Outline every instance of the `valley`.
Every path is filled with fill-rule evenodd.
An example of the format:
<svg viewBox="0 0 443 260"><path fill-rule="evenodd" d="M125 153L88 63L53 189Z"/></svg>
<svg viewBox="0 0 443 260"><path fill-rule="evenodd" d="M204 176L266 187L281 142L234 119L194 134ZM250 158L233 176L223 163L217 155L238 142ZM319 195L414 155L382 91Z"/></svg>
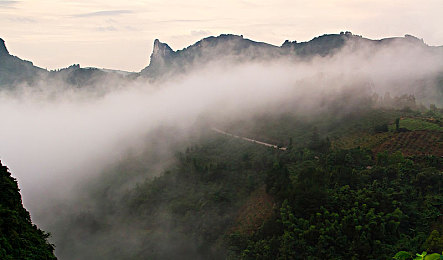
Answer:
<svg viewBox="0 0 443 260"><path fill-rule="evenodd" d="M10 172L19 182L23 204L17 186L13 187L15 208L24 215L19 219L5 206L9 195L3 195L0 206L0 257L13 260L25 253L29 260L35 251L49 259L57 257L61 259L393 259L408 259L421 251L437 256L443 249L443 113L442 48L428 45L411 35L374 40L347 32L317 36L308 42L286 41L280 46L250 40L240 35L224 34L204 38L185 48L175 51L167 44L155 39L149 65L140 71L133 73L94 68L83 68L76 64L63 69L48 71L10 54L4 42L0 40L0 155L4 165L2 173L10 184ZM22 221L31 224L31 218L23 206L27 207L34 222L51 236L34 226L22 229ZM27 240L35 237L39 248Z"/></svg>

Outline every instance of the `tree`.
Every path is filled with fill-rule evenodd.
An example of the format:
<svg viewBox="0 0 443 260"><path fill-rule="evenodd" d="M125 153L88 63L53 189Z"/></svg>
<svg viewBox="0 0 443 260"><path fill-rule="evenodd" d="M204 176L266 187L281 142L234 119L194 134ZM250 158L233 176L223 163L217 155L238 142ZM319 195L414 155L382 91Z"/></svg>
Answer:
<svg viewBox="0 0 443 260"><path fill-rule="evenodd" d="M440 234L437 230L433 230L430 235L426 240L424 244L423 243L423 248L428 252L441 252L443 249L443 236L440 236Z"/></svg>
<svg viewBox="0 0 443 260"><path fill-rule="evenodd" d="M0 259L56 259L53 252L55 247L47 241L48 234L37 228L31 221L29 212L23 207L18 187L17 182L11 175L6 166L3 166L0 160Z"/></svg>
<svg viewBox="0 0 443 260"><path fill-rule="evenodd" d="M287 149L290 150L293 148L293 139L291 136L289 139L289 143Z"/></svg>

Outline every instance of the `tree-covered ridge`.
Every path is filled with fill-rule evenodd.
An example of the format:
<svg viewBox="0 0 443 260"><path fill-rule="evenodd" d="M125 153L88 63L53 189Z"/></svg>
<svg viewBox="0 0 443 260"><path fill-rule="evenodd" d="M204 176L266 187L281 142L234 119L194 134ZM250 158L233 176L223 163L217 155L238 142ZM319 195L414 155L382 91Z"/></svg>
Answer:
<svg viewBox="0 0 443 260"><path fill-rule="evenodd" d="M380 133L376 129L378 125L394 123L399 118L426 113L371 108L337 116L323 115L307 119L295 114L258 116L250 122L228 125L224 129L246 137L283 145L289 149L283 151L215 132L208 127L186 144L174 145L175 163L165 166L163 174L151 175L153 162L148 162L149 155L137 156L106 172L106 178L91 186L92 193L81 199L94 202L91 206L69 215L70 223L62 234L63 240L57 245L60 253L67 255L87 249L82 243L93 243L101 251L93 250L87 254L88 258L117 259L276 259L391 259L398 251L440 253L435 233L443 234L442 216L443 159L433 154L433 150L411 155L401 153L407 142L386 152L380 152L376 149L390 137L404 133L392 128ZM381 141L350 140L342 146L337 144L343 137L356 138L361 133ZM139 243L110 243L108 238L116 239L120 236L137 239ZM134 185L126 186L132 175L145 179ZM427 147L434 139L425 138L420 145ZM426 129L417 131L429 131L442 137L441 132ZM150 145L149 151L155 154L159 150ZM398 128L408 128L401 119ZM415 129L406 129L412 134ZM442 118L439 113L434 119ZM80 241L85 237L91 240ZM428 240L433 242L427 247Z"/></svg>
<svg viewBox="0 0 443 260"><path fill-rule="evenodd" d="M441 167L443 159L432 156L421 158L420 163L403 157L400 153L382 153L375 156L368 150L359 148L348 150L337 150L324 153L317 153L307 150L282 156L274 170L268 174L267 183L268 190L279 200L280 206L276 211L275 217L265 222L257 232L250 236L238 233L231 234L231 247L241 259L388 259L401 250L417 252L428 249L430 253L440 253L443 245L436 243L430 244L428 236L436 236L443 228L441 221L443 206L443 173Z"/></svg>
<svg viewBox="0 0 443 260"><path fill-rule="evenodd" d="M221 259L225 258L224 236L235 223L239 211L250 194L264 183L265 171L272 166L273 157L278 151L264 147L251 146L248 142L239 142L235 139L215 135L202 144L190 147L185 152L177 154L178 164L163 175L147 182L131 192L127 199L130 212L139 216L143 216L144 222L141 227L149 232L150 236L158 238L155 242L148 235L146 240L150 241L151 249L147 256L162 259L176 258L179 254L181 259L212 258ZM173 250L164 250L165 239L169 242L168 248ZM183 240L190 241L183 244Z"/></svg>
<svg viewBox="0 0 443 260"><path fill-rule="evenodd" d="M47 241L49 235L32 224L29 212L23 206L17 182L11 175L6 166L3 166L0 161L0 259L10 260L21 259L57 259L54 255L54 246Z"/></svg>

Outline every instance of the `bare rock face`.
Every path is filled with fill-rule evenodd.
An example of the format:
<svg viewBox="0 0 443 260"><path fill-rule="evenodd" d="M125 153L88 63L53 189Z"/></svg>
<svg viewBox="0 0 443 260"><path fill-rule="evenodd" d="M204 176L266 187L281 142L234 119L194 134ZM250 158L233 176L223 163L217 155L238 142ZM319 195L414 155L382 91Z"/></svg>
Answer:
<svg viewBox="0 0 443 260"><path fill-rule="evenodd" d="M0 38L0 56L9 55L9 53L5 45L5 44L4 40Z"/></svg>
<svg viewBox="0 0 443 260"><path fill-rule="evenodd" d="M153 51L150 57L150 62L149 66L142 70L142 74L145 74L149 76L153 76L155 74L159 73L164 70L169 66L172 59L175 54L175 52L165 43L160 42L158 39L155 39L154 44ZM150 68L148 71L148 67Z"/></svg>
<svg viewBox="0 0 443 260"><path fill-rule="evenodd" d="M155 39L154 44L153 51L150 57L150 65L154 66L155 67L161 67L167 65L170 59L174 56L175 52L165 43L160 42L158 39Z"/></svg>
<svg viewBox="0 0 443 260"><path fill-rule="evenodd" d="M152 59L157 60L161 60L170 57L172 54L173 56L174 51L165 43L160 42L158 39L155 39L154 44L153 52L151 56L151 62L152 60Z"/></svg>
<svg viewBox="0 0 443 260"><path fill-rule="evenodd" d="M251 58L264 56L270 49L279 49L268 44L256 42L246 39L241 36L229 34L223 34L217 37L211 36L203 39L181 50L174 51L165 43L160 42L157 38L154 42L154 46L153 51L150 57L150 62L148 66L142 70L140 74L147 77L151 77L155 78L168 73L183 73L189 68L195 65L199 65L204 66L205 63L227 57L240 59L246 57Z"/></svg>

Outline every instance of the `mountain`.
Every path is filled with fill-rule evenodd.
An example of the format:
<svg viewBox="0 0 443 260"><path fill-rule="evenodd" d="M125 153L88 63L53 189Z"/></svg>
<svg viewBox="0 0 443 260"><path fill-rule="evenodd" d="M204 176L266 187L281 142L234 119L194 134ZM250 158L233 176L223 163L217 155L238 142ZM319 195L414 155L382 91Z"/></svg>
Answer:
<svg viewBox="0 0 443 260"><path fill-rule="evenodd" d="M134 149L109 163L100 174L83 177L82 186L69 200L63 198L44 210L41 218L53 232L57 247L57 256L63 259L390 259L400 250L435 253L443 250L443 130L443 111L432 104L429 110L416 103L413 95L392 96L388 93L383 97L359 90L367 85L365 78L355 91L322 92L318 99L309 95L293 96L290 91L287 99L278 99L276 103L264 102L261 109L237 109L240 116L229 117L230 107L217 102L215 107L228 113L204 113L193 121L188 135L173 123L156 128L139 139ZM403 46L406 53L410 47L441 51L412 36L370 40L347 32L320 36L306 42L286 41L280 46L257 42L235 35L223 35L205 38L182 50L175 50L156 39L149 66L142 71L138 80L159 79L205 66L223 59L231 62L256 61L283 58L290 60L307 60L317 57L326 57L344 49L345 55L363 47ZM50 259L53 248L44 241L46 235L40 231L38 246L29 241L37 228L29 229L30 217L22 205L16 182L4 167L0 165L0 259ZM110 82L106 71L74 65L64 69L44 73L48 83L63 82L71 86L86 86ZM187 102L162 102L174 106L185 109ZM137 120L148 116L138 109ZM81 169L84 165L71 164L72 169ZM137 75L131 74L122 78L128 81ZM250 101L237 94L245 104ZM145 124L137 124L143 132ZM3 53L10 58L5 46ZM154 107L159 113L163 106ZM22 72L14 71L16 77ZM101 160L97 160L97 171Z"/></svg>
<svg viewBox="0 0 443 260"><path fill-rule="evenodd" d="M286 58L308 59L317 56L325 56L333 54L347 45L357 49L365 45L380 47L387 44L396 43L436 50L443 54L442 47L432 47L427 45L421 40L413 36L387 38L379 40L372 40L347 32L343 32L339 34L326 34L305 42L290 41L286 40L281 46L277 46L244 38L242 35L222 34L218 36L211 36L203 39L181 50L174 51L169 45L155 39L149 65L137 73L122 72L95 68L82 68L77 64L59 70L49 71L35 66L32 62L23 60L10 54L6 48L4 40L0 38L0 87L13 86L24 83L31 85L41 79L50 80L60 81L68 86L81 87L93 85L106 78L113 80L130 80L138 77L156 79L164 76L187 72L192 68L221 60L228 60L232 62L256 61Z"/></svg>
<svg viewBox="0 0 443 260"><path fill-rule="evenodd" d="M30 214L23 206L17 182L11 175L6 166L3 166L0 161L0 259L57 259L54 255L54 246L47 241L49 235L38 228L31 221Z"/></svg>
<svg viewBox="0 0 443 260"><path fill-rule="evenodd" d="M102 81L106 78L110 80L116 80L128 78L133 74L119 71L105 70L94 68L81 68L79 64L75 64L65 68L51 71L35 66L32 62L24 60L10 54L6 47L4 40L0 38L0 88L8 87L11 88L17 85L23 84L32 85L41 81L51 84L60 85L60 83L73 87L83 87L96 84Z"/></svg>
<svg viewBox="0 0 443 260"><path fill-rule="evenodd" d="M32 62L24 60L10 54L6 47L4 40L0 38L0 86L10 86L21 83L26 82L24 83L32 84L38 75L44 74L47 70L34 66Z"/></svg>
<svg viewBox="0 0 443 260"><path fill-rule="evenodd" d="M167 72L175 71L180 72L184 72L195 64L201 65L208 62L216 60L221 57L226 58L231 58L238 61L243 61L249 59L265 58L269 55L279 55L278 48L272 45L246 39L241 36L227 34L223 34L217 37L212 36L205 38L182 50L174 51L165 43L160 42L157 38L154 42L154 45L149 66L145 68L141 71L141 75L149 77L157 77Z"/></svg>
<svg viewBox="0 0 443 260"><path fill-rule="evenodd" d="M426 48L435 48L426 45L423 41L413 36L407 35L400 37L387 38L379 40L372 40L347 32L338 34L327 34L317 37L307 42L300 42L287 40L280 46L276 46L261 42L256 42L238 35L226 34L222 34L216 37L212 36L203 39L188 47L181 50L173 51L168 44L160 42L157 38L154 42L153 52L150 57L150 64L140 72L141 76L158 78L166 74L173 74L187 71L195 66L202 66L208 63L227 59L231 61L240 62L248 60L264 60L275 59L284 57L295 58L311 58L315 56L325 56L333 54L341 49L348 44L356 49L365 45L376 46L380 47L384 45L392 43L405 44Z"/></svg>

